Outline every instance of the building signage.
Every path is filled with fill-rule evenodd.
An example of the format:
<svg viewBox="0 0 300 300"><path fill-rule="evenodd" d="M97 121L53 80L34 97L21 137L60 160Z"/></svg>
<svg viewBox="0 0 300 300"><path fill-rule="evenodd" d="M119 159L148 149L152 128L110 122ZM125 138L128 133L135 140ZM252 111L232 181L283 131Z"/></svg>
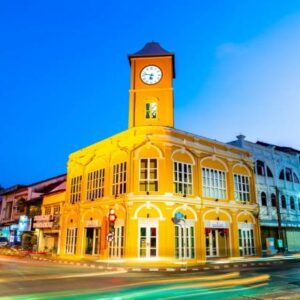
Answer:
<svg viewBox="0 0 300 300"><path fill-rule="evenodd" d="M99 227L99 223L98 220L88 220L86 223L86 227L88 228L95 227Z"/></svg>
<svg viewBox="0 0 300 300"><path fill-rule="evenodd" d="M39 228L37 229L44 228L52 228L53 226L53 222L46 221L44 222L36 222L33 224L33 228Z"/></svg>
<svg viewBox="0 0 300 300"><path fill-rule="evenodd" d="M239 222L238 224L238 228L241 229L253 229L253 223Z"/></svg>
<svg viewBox="0 0 300 300"><path fill-rule="evenodd" d="M221 228L221 229L225 228L229 228L229 222L225 221L213 220L209 220L211 221L205 221L205 227L208 228Z"/></svg>
<svg viewBox="0 0 300 300"><path fill-rule="evenodd" d="M53 217L51 216L53 215L38 215L34 217L34 221L36 222L45 221L51 221Z"/></svg>
<svg viewBox="0 0 300 300"><path fill-rule="evenodd" d="M19 231L22 232L26 231L30 231L30 228L31 226L29 217L25 215L21 215L19 219L18 228Z"/></svg>

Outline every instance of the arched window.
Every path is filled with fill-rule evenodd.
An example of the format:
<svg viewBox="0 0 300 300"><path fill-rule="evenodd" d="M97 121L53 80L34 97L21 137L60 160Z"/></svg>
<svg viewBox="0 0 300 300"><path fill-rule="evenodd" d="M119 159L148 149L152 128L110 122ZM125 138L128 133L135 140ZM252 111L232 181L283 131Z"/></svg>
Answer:
<svg viewBox="0 0 300 300"><path fill-rule="evenodd" d="M280 173L279 178L280 180L284 180L285 179L284 172L284 168Z"/></svg>
<svg viewBox="0 0 300 300"><path fill-rule="evenodd" d="M256 169L257 175L264 176L265 176L265 163L262 161L261 160L257 160L256 163Z"/></svg>
<svg viewBox="0 0 300 300"><path fill-rule="evenodd" d="M295 202L293 197L290 197L290 206L292 210L295 210Z"/></svg>
<svg viewBox="0 0 300 300"><path fill-rule="evenodd" d="M271 194L271 203L272 207L276 207L276 195L275 194Z"/></svg>
<svg viewBox="0 0 300 300"><path fill-rule="evenodd" d="M284 195L282 195L281 198L281 205L283 209L286 209L287 205L286 203L286 199Z"/></svg>
<svg viewBox="0 0 300 300"><path fill-rule="evenodd" d="M261 205L263 206L267 206L267 199L266 194L267 193L263 192L261 194Z"/></svg>
<svg viewBox="0 0 300 300"><path fill-rule="evenodd" d="M267 176L273 178L273 174L269 167L267 166L266 165L267 172Z"/></svg>
<svg viewBox="0 0 300 300"><path fill-rule="evenodd" d="M292 174L292 170L290 168L286 168L286 180L292 182L293 181Z"/></svg>
<svg viewBox="0 0 300 300"><path fill-rule="evenodd" d="M293 173L293 178L295 183L299 183L299 179L295 173Z"/></svg>

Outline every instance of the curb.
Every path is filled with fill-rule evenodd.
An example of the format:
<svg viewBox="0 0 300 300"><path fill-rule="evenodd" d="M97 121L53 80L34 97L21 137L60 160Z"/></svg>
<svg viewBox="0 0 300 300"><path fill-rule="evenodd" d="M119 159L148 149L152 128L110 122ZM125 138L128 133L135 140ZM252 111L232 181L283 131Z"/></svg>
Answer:
<svg viewBox="0 0 300 300"><path fill-rule="evenodd" d="M169 273L176 272L190 272L188 273L197 272L214 271L219 270L240 268L265 267L270 267L287 263L295 261L293 260L280 260L265 262L249 262L247 263L243 262L239 263L233 263L214 265L201 265L197 267L194 266L185 268L181 267L174 268L172 267L130 267L110 266L112 267L102 265L98 265L94 263L81 262L62 260L55 260L46 258L32 257L31 259L39 261L45 261L59 264L79 266L82 267L97 269L112 271L117 271L140 272L165 272Z"/></svg>

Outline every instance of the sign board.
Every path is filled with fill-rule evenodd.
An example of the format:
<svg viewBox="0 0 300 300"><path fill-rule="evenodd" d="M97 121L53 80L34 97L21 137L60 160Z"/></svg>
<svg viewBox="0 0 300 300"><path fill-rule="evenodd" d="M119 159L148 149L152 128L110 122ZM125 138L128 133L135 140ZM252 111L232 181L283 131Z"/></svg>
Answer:
<svg viewBox="0 0 300 300"><path fill-rule="evenodd" d="M283 240L282 239L279 239L277 240L278 248L283 248Z"/></svg>
<svg viewBox="0 0 300 300"><path fill-rule="evenodd" d="M38 228L36 229L45 228L52 228L53 226L53 222L36 222L33 224L33 228Z"/></svg>
<svg viewBox="0 0 300 300"><path fill-rule="evenodd" d="M18 229L20 232L29 231L30 229L30 221L28 217L29 216L23 215L21 215L19 219L18 228Z"/></svg>
<svg viewBox="0 0 300 300"><path fill-rule="evenodd" d="M34 221L38 222L41 221L51 221L53 217L51 216L53 215L38 215L34 217Z"/></svg>
<svg viewBox="0 0 300 300"><path fill-rule="evenodd" d="M268 255L272 255L276 253L275 242L275 238L271 237L267 237L269 238L266 238L266 243L267 253Z"/></svg>
<svg viewBox="0 0 300 300"><path fill-rule="evenodd" d="M241 229L253 229L253 223L251 223L239 222L238 224L238 228Z"/></svg>
<svg viewBox="0 0 300 300"><path fill-rule="evenodd" d="M89 228L100 227L99 225L99 221L97 220L88 220L86 223L86 227Z"/></svg>
<svg viewBox="0 0 300 300"><path fill-rule="evenodd" d="M112 242L114 239L114 234L112 233L108 233L106 237L106 239L108 242Z"/></svg>
<svg viewBox="0 0 300 300"><path fill-rule="evenodd" d="M205 221L205 227L208 228L220 228L222 229L229 228L229 222L225 221L213 220L209 221Z"/></svg>

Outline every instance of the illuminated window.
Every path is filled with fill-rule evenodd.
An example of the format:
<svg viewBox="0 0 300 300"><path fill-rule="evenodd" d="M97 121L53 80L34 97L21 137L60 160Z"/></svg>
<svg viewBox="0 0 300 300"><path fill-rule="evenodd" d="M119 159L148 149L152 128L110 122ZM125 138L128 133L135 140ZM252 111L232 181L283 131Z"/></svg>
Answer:
<svg viewBox="0 0 300 300"><path fill-rule="evenodd" d="M261 205L263 206L267 206L267 197L265 192L262 192L261 195Z"/></svg>
<svg viewBox="0 0 300 300"><path fill-rule="evenodd" d="M148 158L150 159L141 159L140 162L140 180L139 184L140 188L140 191L144 191L149 192L154 191L158 191L158 164L157 159L152 159Z"/></svg>
<svg viewBox="0 0 300 300"><path fill-rule="evenodd" d="M191 195L192 193L192 165L187 163L178 162L174 162L174 189L175 193L177 193L187 195Z"/></svg>
<svg viewBox="0 0 300 300"><path fill-rule="evenodd" d="M126 169L127 165L126 162L122 162L124 163L116 164L113 167L113 178L112 193L113 195L117 195L121 194L126 193L126 179L127 181L126 174Z"/></svg>
<svg viewBox="0 0 300 300"><path fill-rule="evenodd" d="M45 206L45 215L51 215L51 206L47 206L46 208Z"/></svg>
<svg viewBox="0 0 300 300"><path fill-rule="evenodd" d="M105 173L105 169L99 169L99 170L88 173L87 182L87 200L92 200L96 199L101 198L104 196L104 183Z"/></svg>
<svg viewBox="0 0 300 300"><path fill-rule="evenodd" d="M60 206L58 205L56 206L54 206L53 211L53 213L54 215L58 215L60 212Z"/></svg>
<svg viewBox="0 0 300 300"><path fill-rule="evenodd" d="M202 178L203 190L203 196L219 199L225 199L226 197L226 185L225 172L213 169L206 168L202 168L202 172L203 176Z"/></svg>
<svg viewBox="0 0 300 300"><path fill-rule="evenodd" d="M234 174L234 179L235 195L235 199L237 200L244 201L242 202L250 201L250 193L249 180L248 176L241 175L237 174Z"/></svg>
<svg viewBox="0 0 300 300"><path fill-rule="evenodd" d="M157 104L156 102L152 102L150 103L146 103L146 119L156 119L157 117Z"/></svg>
<svg viewBox="0 0 300 300"><path fill-rule="evenodd" d="M77 235L77 228L67 228L66 240L65 253L68 254L74 254L76 253Z"/></svg>
<svg viewBox="0 0 300 300"><path fill-rule="evenodd" d="M81 195L81 190L82 176L79 176L71 178L71 182L70 197L70 202L73 204L79 201L80 201Z"/></svg>

